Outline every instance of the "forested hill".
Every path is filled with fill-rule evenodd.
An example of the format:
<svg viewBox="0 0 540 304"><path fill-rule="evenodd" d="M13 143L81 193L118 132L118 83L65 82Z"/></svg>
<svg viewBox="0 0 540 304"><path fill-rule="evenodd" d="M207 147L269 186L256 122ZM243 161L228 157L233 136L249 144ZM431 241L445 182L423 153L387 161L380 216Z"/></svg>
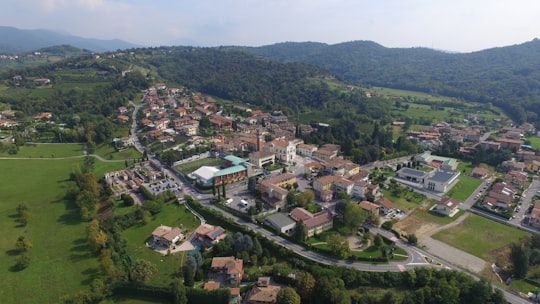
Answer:
<svg viewBox="0 0 540 304"><path fill-rule="evenodd" d="M365 85L371 85L413 90L456 97L471 101L490 102L502 107L515 119L520 122L525 121L537 122L540 114L540 40L536 39L522 44L469 53L447 53L425 48L387 48L370 41L356 41L330 45L312 42L300 43L285 43L253 48L239 48L249 53L275 60L313 64L323 67L340 75L346 80Z"/></svg>
<svg viewBox="0 0 540 304"><path fill-rule="evenodd" d="M164 52L155 52L147 59L150 64L156 66L161 77L191 88L226 99L244 102L261 106L267 109L288 107L289 109L319 107L327 100L329 89L309 79L331 75L331 73L321 68L300 63L292 63L286 64L257 57L243 53L219 48L203 48L173 47L171 48L163 48Z"/></svg>

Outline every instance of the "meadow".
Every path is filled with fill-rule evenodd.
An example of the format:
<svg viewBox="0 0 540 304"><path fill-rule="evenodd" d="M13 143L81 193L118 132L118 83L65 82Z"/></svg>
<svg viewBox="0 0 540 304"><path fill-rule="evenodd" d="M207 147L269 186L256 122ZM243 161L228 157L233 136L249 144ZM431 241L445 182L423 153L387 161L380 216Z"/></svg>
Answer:
<svg viewBox="0 0 540 304"><path fill-rule="evenodd" d="M477 215L471 214L464 221L453 227L441 231L431 236L435 239L439 240L459 249L474 255L485 260L490 260L490 253L520 239L529 235L529 233L491 220Z"/></svg>
<svg viewBox="0 0 540 304"><path fill-rule="evenodd" d="M19 158L63 158L74 157L83 155L83 145L78 143L68 144L36 144L30 143L23 146L20 146L17 154L11 155L6 152L0 153L0 157Z"/></svg>
<svg viewBox="0 0 540 304"><path fill-rule="evenodd" d="M64 200L65 191L74 184L69 179L70 172L81 163L82 157L73 159L35 160L0 160L0 218L0 229L5 237L0 239L1 256L0 261L0 278L3 284L0 294L3 303L57 303L61 296L74 293L87 288L93 279L100 275L98 261L90 251L86 242L86 224L81 222L72 202ZM33 246L29 253L31 260L29 267L21 271L13 270L18 255L15 249L15 241L20 236L26 236L31 242ZM27 204L30 214L27 226L23 228L16 220L16 207L21 203ZM103 171L116 170L124 164L112 163L102 164L97 162L99 169L95 168L95 174L103 175Z"/></svg>

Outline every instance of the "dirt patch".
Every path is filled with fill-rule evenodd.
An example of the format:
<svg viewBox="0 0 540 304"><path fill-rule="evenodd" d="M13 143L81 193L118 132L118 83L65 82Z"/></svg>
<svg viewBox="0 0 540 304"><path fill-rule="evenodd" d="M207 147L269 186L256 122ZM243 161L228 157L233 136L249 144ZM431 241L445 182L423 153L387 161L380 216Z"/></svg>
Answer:
<svg viewBox="0 0 540 304"><path fill-rule="evenodd" d="M432 234L434 230L443 226L436 223L430 222L421 217L415 215L415 211L405 218L394 225L393 228L401 234L415 234L420 240L424 236L428 236Z"/></svg>
<svg viewBox="0 0 540 304"><path fill-rule="evenodd" d="M360 249L364 247L364 243L360 237L355 235L350 235L346 237L349 243L349 246L351 250L356 250Z"/></svg>

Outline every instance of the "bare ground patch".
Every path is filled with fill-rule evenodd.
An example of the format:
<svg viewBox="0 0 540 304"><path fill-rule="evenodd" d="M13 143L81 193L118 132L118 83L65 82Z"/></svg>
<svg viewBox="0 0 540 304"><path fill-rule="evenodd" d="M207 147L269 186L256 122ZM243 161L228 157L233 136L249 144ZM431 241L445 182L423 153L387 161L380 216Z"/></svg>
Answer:
<svg viewBox="0 0 540 304"><path fill-rule="evenodd" d="M414 211L404 219L396 223L393 228L401 234L414 234L420 239L424 236L428 236L432 234L436 229L444 225L429 221L422 217L416 215L416 212L424 212L422 211Z"/></svg>

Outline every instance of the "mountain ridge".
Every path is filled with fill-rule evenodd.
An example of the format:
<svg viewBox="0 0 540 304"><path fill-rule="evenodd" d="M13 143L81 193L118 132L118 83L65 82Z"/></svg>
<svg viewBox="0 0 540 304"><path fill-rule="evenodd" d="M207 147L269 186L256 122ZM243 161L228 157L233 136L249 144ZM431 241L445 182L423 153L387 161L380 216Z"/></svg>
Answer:
<svg viewBox="0 0 540 304"><path fill-rule="evenodd" d="M54 31L42 29L26 30L8 26L0 26L0 53L9 54L18 54L32 52L43 48L61 45L70 45L82 49L89 50L95 52L101 52L114 51L120 49L128 49L142 46L118 39L105 40L101 39L79 37L78 36L60 33Z"/></svg>

